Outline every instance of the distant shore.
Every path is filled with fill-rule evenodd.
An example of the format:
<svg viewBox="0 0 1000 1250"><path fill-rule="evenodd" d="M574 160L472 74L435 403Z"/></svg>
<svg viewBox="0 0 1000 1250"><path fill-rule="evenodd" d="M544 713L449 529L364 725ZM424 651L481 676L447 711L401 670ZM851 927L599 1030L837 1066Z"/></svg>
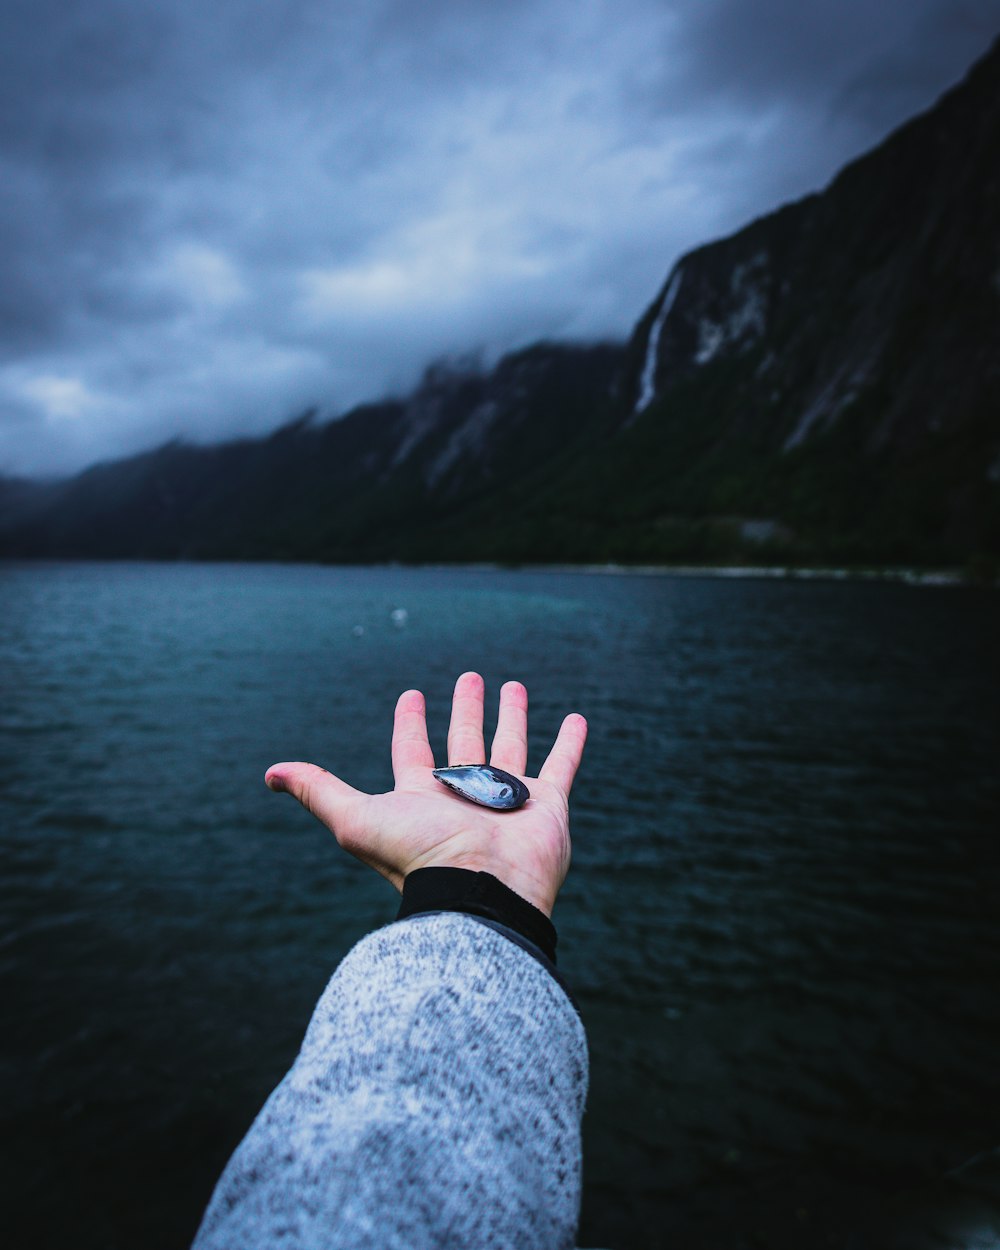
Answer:
<svg viewBox="0 0 1000 1250"><path fill-rule="evenodd" d="M910 566L894 566L859 568L831 566L752 565L625 564L616 562L596 563L534 563L526 561L439 561L411 562L389 561L357 562L250 559L189 559L137 557L29 557L0 555L0 565L92 564L186 564L199 565L222 564L249 564L351 568L417 569L488 572L582 573L586 575L853 582L885 582L916 586L1000 588L1000 577L992 575L992 569L980 575L958 568L922 568Z"/></svg>
<svg viewBox="0 0 1000 1250"><path fill-rule="evenodd" d="M466 569L470 571L512 571L562 573L581 573L593 575L776 580L889 582L918 586L964 586L989 583L975 583L959 569L921 569L909 567L893 567L862 569L835 567L758 566L746 565L681 565L663 564L635 565L615 563L561 563L549 564L485 562L481 563L433 563L413 565L394 565L389 567L418 567L432 569Z"/></svg>
<svg viewBox="0 0 1000 1250"><path fill-rule="evenodd" d="M565 566L579 571L612 575L625 575L632 574L654 576L707 577L741 579L861 581L885 581L924 586L955 586L968 584L968 579L957 569L923 570L903 567L897 568L865 569L781 566L752 566L732 565L728 566L650 565L636 566L607 564L597 565Z"/></svg>

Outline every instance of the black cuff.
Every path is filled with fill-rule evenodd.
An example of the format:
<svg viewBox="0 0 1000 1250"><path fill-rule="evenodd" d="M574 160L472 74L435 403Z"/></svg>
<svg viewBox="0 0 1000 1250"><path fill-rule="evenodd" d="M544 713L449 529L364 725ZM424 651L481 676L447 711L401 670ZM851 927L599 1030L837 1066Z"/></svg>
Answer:
<svg viewBox="0 0 1000 1250"><path fill-rule="evenodd" d="M414 870L405 878L401 905L397 917L397 921L423 912L458 911L482 917L510 928L536 946L555 965L557 933L549 918L541 911L490 874L451 867L432 867Z"/></svg>

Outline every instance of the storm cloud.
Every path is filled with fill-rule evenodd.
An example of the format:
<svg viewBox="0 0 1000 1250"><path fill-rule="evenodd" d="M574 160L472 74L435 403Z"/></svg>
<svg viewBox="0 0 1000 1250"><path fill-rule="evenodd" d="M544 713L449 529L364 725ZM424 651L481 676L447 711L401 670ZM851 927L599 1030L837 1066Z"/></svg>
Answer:
<svg viewBox="0 0 1000 1250"><path fill-rule="evenodd" d="M825 183L839 167L954 83L1000 29L1000 0L844 0L807 5L788 0L546 0L498 5L477 0L350 4L337 0L88 0L6 0L0 23L0 472L59 472L179 436L200 440L264 431L315 403L325 416L412 385L428 363L441 356L478 354L485 360L535 339L624 337L680 253Z"/></svg>

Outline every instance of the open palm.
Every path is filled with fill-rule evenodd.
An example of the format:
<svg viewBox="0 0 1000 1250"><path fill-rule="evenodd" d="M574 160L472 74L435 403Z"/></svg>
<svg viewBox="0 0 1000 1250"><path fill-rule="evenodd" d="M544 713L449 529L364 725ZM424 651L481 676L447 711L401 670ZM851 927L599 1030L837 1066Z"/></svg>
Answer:
<svg viewBox="0 0 1000 1250"><path fill-rule="evenodd" d="M419 690L405 691L397 701L392 738L393 791L369 796L314 764L291 762L273 765L264 777L271 790L289 792L332 831L340 845L385 876L400 890L407 873L419 868L449 866L489 872L549 916L570 863L568 799L586 741L587 722L577 713L567 716L537 778L527 777L527 693L521 682L507 682L501 689L497 729L493 740L490 763L525 780L532 797L516 811L497 811L475 806L451 792L432 776L435 764L428 738L425 701ZM448 739L449 765L486 763L483 729L484 683L479 673L465 673L456 682Z"/></svg>

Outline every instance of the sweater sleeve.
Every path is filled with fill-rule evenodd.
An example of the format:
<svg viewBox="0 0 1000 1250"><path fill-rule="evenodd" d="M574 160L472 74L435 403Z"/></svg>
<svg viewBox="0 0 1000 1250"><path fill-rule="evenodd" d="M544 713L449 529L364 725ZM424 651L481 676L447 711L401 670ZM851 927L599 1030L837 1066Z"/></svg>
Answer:
<svg viewBox="0 0 1000 1250"><path fill-rule="evenodd" d="M259 1115L222 1175L195 1240L194 1250L250 1250L254 1248L385 1250L446 1247L450 1250L562 1250L574 1246L581 1187L580 1126L587 1086L587 1051L582 1023L564 990L534 957L488 925L461 913L422 914L373 932L341 962L318 1003L298 1058Z"/></svg>

